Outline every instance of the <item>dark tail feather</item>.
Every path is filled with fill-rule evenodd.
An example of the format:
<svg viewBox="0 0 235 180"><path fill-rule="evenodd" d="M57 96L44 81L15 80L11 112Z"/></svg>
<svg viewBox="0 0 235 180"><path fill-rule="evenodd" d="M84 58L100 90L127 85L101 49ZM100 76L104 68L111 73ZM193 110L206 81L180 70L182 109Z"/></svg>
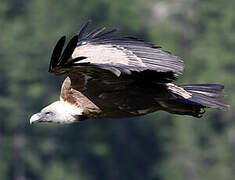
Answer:
<svg viewBox="0 0 235 180"><path fill-rule="evenodd" d="M225 95L223 91L224 87L222 85L214 84L194 84L190 85L182 85L177 87L183 88L186 91L191 94L192 97L188 98L188 99L183 97L180 95L172 92L174 98L163 102L160 102L160 105L165 109L162 109L171 113L183 115L190 115L196 117L201 117L204 112L204 108L214 108L223 110L227 110L229 109L229 105L218 100L220 98L224 97Z"/></svg>
<svg viewBox="0 0 235 180"><path fill-rule="evenodd" d="M223 110L227 110L229 109L229 105L217 99L224 97L225 95L224 91L223 93L224 86L216 84L193 84L191 85L183 85L179 86L181 87L188 92L192 94L192 97L188 99L188 100L192 102L197 103L205 107L211 108L215 108Z"/></svg>

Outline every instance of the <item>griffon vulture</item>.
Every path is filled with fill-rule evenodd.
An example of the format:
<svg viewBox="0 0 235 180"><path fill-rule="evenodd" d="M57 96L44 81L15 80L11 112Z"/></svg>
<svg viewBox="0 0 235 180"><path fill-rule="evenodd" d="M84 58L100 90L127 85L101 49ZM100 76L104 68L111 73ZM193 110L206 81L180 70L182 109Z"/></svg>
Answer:
<svg viewBox="0 0 235 180"><path fill-rule="evenodd" d="M65 35L58 41L53 51L49 67L49 72L58 75L65 75L67 76L63 83L61 90L60 100L53 103L43 109L38 113L33 115L30 120L30 123L42 122L61 123L69 123L82 121L89 118L93 119L116 118L125 118L144 115L150 113L161 110L180 115L188 115L196 117L201 117L204 112L204 108L215 108L223 110L227 110L230 106L217 99L224 97L223 85L215 84L202 84L176 85L172 83L183 71L183 61L178 57L166 51L160 49L160 47L132 37L115 37L111 34L118 30L116 29L102 33L105 28L100 28L96 29L84 37L84 34L90 22L83 26L79 33L72 38L63 51L63 47L65 43Z"/></svg>

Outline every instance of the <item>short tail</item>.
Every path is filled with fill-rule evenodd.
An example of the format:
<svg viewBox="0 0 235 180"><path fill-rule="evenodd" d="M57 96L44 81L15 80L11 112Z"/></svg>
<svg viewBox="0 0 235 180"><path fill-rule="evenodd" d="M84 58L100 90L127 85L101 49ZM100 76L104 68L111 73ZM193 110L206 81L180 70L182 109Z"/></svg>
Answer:
<svg viewBox="0 0 235 180"><path fill-rule="evenodd" d="M224 87L223 85L215 84L192 84L190 85L182 85L176 86L170 89L174 97L174 100L170 100L166 102L169 108L165 109L165 110L171 113L189 115L197 117L201 117L204 112L204 108L214 108L223 110L227 110L229 109L229 105L219 100L219 99L224 97L226 95L223 91ZM181 95L184 94L184 97Z"/></svg>

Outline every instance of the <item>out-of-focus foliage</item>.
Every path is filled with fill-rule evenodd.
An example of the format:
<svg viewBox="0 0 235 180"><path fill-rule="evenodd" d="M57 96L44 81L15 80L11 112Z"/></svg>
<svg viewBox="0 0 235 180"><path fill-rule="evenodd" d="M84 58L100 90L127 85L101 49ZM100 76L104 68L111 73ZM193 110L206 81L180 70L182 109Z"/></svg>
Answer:
<svg viewBox="0 0 235 180"><path fill-rule="evenodd" d="M101 0L97 1L91 0L66 0L37 0L31 1L21 0L0 0L0 141L0 179L9 180L43 179L47 180L78 179L82 180L101 179L133 179L138 180L149 179L180 180L185 179L196 180L200 179L215 180L231 180L235 178L235 131L233 106L235 105L235 43L235 0L229 0L160 0L123 0L115 1ZM104 25L108 28L121 27L121 34L136 36L161 46L184 59L185 63L185 74L177 83L223 83L226 87L226 91L229 95L227 100L231 105L231 109L228 113L209 109L202 119L172 115L161 112L138 118L117 120L104 120L100 121L90 120L78 124L66 125L55 125L45 124L29 126L29 117L40 109L58 98L61 84L64 78L47 73L48 64L51 52L57 40L64 34L71 38L88 19L93 19L93 28Z"/></svg>

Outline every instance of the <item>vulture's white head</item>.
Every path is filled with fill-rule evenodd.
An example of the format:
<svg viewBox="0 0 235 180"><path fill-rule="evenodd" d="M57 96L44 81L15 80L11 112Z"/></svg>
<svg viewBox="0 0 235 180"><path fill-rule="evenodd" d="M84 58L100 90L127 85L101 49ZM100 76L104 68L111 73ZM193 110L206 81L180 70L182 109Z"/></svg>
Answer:
<svg viewBox="0 0 235 180"><path fill-rule="evenodd" d="M44 108L38 113L34 114L30 119L30 124L42 122L55 123L61 123L61 124L77 122L83 120L84 118L83 114L83 110L80 108L76 107L73 105L69 103L62 101L57 101L49 105Z"/></svg>

